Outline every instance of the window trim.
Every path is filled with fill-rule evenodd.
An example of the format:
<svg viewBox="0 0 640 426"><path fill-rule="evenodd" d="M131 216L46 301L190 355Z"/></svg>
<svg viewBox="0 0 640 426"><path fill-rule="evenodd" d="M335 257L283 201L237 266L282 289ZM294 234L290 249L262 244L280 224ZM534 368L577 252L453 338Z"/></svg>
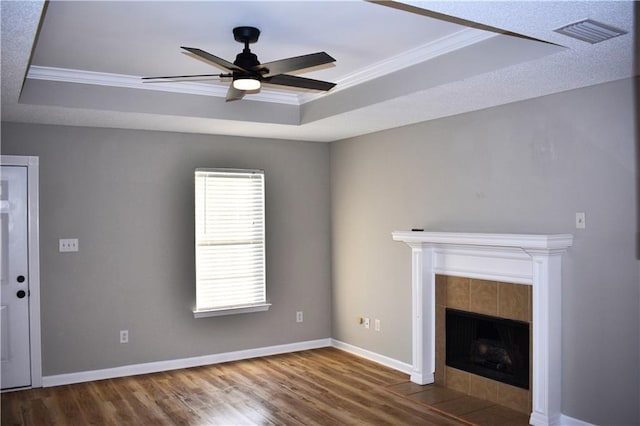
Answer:
<svg viewBox="0 0 640 426"><path fill-rule="evenodd" d="M199 310L195 309L193 311L194 318L212 317L229 315L250 313L257 312L267 311L271 308L271 303L267 303L244 306L203 310Z"/></svg>
<svg viewBox="0 0 640 426"><path fill-rule="evenodd" d="M267 300L266 293L264 300L257 300L253 303L214 307L205 307L198 309L197 301L192 310L194 318L199 318L220 316L250 313L268 311L272 304ZM264 170L254 169L215 168L197 168L194 172L194 179L197 179L198 172L219 172L224 174L231 173L247 174L258 173L262 175L262 219L265 220L264 211L265 195L264 188ZM266 272L263 278L264 291L266 292ZM263 244L266 244L266 239L264 233L264 224L263 226ZM196 234L196 248L198 244L198 239ZM263 263L263 268L267 267ZM265 256L267 252L263 252ZM197 289L197 281L196 283L196 291Z"/></svg>

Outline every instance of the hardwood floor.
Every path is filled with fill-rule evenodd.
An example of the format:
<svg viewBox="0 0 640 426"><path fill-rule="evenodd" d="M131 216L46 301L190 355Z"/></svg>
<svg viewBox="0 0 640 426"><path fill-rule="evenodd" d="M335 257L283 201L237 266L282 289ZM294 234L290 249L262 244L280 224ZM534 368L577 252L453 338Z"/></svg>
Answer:
<svg viewBox="0 0 640 426"><path fill-rule="evenodd" d="M397 392L397 388L408 381L407 375L333 348L314 350L174 371L63 386L4 393L1 397L1 422L2 426L17 425L258 425L408 425L459 426L471 423L449 418L417 400Z"/></svg>

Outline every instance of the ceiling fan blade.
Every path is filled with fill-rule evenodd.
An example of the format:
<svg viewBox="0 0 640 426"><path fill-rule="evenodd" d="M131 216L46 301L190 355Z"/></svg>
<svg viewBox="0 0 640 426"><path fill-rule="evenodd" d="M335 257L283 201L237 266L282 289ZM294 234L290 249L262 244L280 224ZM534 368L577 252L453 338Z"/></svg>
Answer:
<svg viewBox="0 0 640 426"><path fill-rule="evenodd" d="M283 74L279 74L271 77L266 77L262 80L267 83L301 88L327 91L333 88L336 84L334 83L295 76Z"/></svg>
<svg viewBox="0 0 640 426"><path fill-rule="evenodd" d="M236 89L233 85L234 84L230 84L226 97L226 102L232 101L239 100L243 98L245 94L245 91Z"/></svg>
<svg viewBox="0 0 640 426"><path fill-rule="evenodd" d="M182 80L197 79L204 79L212 77L232 77L232 74L222 74L210 74L188 75L164 76L142 77L140 78L146 82L153 82L149 80L177 80L184 79Z"/></svg>
<svg viewBox="0 0 640 426"><path fill-rule="evenodd" d="M333 62L336 60L325 52L319 52L311 54L279 60L258 65L256 68L258 70L266 68L268 69L267 75L274 75L283 74L294 71L315 66L322 65Z"/></svg>
<svg viewBox="0 0 640 426"><path fill-rule="evenodd" d="M234 64L200 49L198 48L186 47L182 46L181 48L203 59L214 64L222 67L229 70L239 72L247 72L246 70Z"/></svg>

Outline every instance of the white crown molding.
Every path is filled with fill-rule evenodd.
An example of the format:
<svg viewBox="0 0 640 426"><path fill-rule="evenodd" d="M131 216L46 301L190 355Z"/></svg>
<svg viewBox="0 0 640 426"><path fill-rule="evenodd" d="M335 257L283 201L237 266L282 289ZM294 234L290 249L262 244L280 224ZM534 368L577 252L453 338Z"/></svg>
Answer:
<svg viewBox="0 0 640 426"><path fill-rule="evenodd" d="M149 82L145 83L137 76L70 69L32 65L29 69L27 76L29 79L93 85L143 90L149 90L225 98L228 86L215 83L200 83L191 81L175 82ZM262 89L260 93L251 96L251 101L255 101L296 105L300 104L297 94L285 93L278 91Z"/></svg>
<svg viewBox="0 0 640 426"><path fill-rule="evenodd" d="M470 28L465 29L417 47L369 66L364 70L353 73L340 80L337 87L342 90L382 76L460 49L497 36L498 34L482 30Z"/></svg>
<svg viewBox="0 0 640 426"><path fill-rule="evenodd" d="M337 81L337 86L331 91L334 92L344 90L374 79L400 70L408 67L489 39L498 36L499 34L487 31L471 28L466 28L461 30L381 61L370 65L365 69L354 72ZM318 98L321 94L314 93L301 95L301 103L305 103Z"/></svg>
<svg viewBox="0 0 640 426"><path fill-rule="evenodd" d="M149 90L225 98L228 85L215 83L201 83L192 81L144 82L137 76L100 72L31 65L27 75L28 79L104 86L143 90ZM339 80L336 87L332 92L344 90L374 79L451 52L499 35L491 32L471 28L467 28L397 55L369 66L365 69L354 72ZM260 93L251 95L251 101L267 102L294 105L300 105L326 95L325 93L293 94L275 90L261 89Z"/></svg>

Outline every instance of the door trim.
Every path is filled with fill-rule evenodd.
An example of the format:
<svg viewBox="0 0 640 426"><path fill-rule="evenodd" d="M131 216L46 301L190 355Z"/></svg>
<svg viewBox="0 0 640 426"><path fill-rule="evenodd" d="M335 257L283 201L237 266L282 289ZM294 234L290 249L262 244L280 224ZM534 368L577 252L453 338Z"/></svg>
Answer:
<svg viewBox="0 0 640 426"><path fill-rule="evenodd" d="M31 388L42 387L42 368L41 335L40 308L40 268L39 245L39 156L22 156L0 155L0 164L4 166L22 166L27 167L28 239L28 265L29 287L29 318L30 326L29 330L31 363Z"/></svg>

